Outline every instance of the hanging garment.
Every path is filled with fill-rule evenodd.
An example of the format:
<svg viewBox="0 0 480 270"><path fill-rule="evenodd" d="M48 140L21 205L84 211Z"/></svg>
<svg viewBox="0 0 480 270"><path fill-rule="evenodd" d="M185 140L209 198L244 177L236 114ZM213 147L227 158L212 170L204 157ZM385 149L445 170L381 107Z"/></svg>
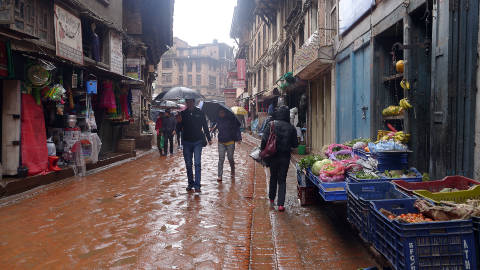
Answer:
<svg viewBox="0 0 480 270"><path fill-rule="evenodd" d="M117 109L115 97L113 89L113 82L108 80L103 82L103 95L100 101L100 107L106 109L108 113L112 114L116 113L116 107Z"/></svg>
<svg viewBox="0 0 480 270"><path fill-rule="evenodd" d="M46 132L43 109L42 106L37 104L33 96L28 94L22 94L21 123L21 145L22 165L28 168L28 174L30 175L43 174L48 172L48 151L46 141Z"/></svg>
<svg viewBox="0 0 480 270"><path fill-rule="evenodd" d="M92 33L91 37L92 55L93 60L97 61L95 62L100 62L100 41L99 37L96 33Z"/></svg>
<svg viewBox="0 0 480 270"><path fill-rule="evenodd" d="M133 100L132 91L133 90L129 89L128 94L128 112L130 116L133 116L132 109L132 104Z"/></svg>

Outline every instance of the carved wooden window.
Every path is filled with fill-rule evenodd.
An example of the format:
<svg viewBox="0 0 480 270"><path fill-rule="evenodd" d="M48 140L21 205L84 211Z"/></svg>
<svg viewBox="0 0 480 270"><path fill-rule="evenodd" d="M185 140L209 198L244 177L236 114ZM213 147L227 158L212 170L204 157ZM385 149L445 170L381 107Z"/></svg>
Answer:
<svg viewBox="0 0 480 270"><path fill-rule="evenodd" d="M53 7L50 3L44 2L46 1L37 0L36 5L37 3L36 16L36 35L39 39L43 41L51 44L55 44L54 32L53 19Z"/></svg>
<svg viewBox="0 0 480 270"><path fill-rule="evenodd" d="M30 35L35 35L35 2L32 0L15 0L14 11L15 25L14 27L15 29Z"/></svg>

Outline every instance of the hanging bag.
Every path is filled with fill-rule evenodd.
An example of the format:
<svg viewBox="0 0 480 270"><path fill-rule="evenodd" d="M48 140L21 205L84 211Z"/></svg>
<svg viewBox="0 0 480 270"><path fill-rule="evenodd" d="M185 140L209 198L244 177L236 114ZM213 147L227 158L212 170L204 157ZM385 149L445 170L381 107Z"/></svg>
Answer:
<svg viewBox="0 0 480 270"><path fill-rule="evenodd" d="M265 147L262 152L261 150L260 156L263 160L264 159L271 157L276 154L276 140L275 125L275 121L272 121L271 124L270 129L270 133Z"/></svg>

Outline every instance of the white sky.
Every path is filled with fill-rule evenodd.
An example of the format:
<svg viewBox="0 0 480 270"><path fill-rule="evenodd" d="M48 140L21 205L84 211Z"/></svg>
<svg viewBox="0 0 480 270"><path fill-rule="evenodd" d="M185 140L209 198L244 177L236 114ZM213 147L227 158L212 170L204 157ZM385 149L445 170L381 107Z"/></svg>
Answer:
<svg viewBox="0 0 480 270"><path fill-rule="evenodd" d="M175 0L173 28L173 35L185 41L192 46L205 43L211 43L215 39L233 46L236 43L229 37L230 29L233 13L237 0Z"/></svg>

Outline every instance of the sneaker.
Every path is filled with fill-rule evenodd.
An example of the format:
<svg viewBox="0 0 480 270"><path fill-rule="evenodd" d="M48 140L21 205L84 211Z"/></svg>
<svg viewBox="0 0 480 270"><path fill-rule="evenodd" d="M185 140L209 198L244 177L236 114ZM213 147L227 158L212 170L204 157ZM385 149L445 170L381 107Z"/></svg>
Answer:
<svg viewBox="0 0 480 270"><path fill-rule="evenodd" d="M201 190L199 189L195 189L195 193L197 194L201 193Z"/></svg>
<svg viewBox="0 0 480 270"><path fill-rule="evenodd" d="M283 206L278 206L278 211L281 212L285 211L285 207Z"/></svg>
<svg viewBox="0 0 480 270"><path fill-rule="evenodd" d="M193 189L193 187L187 187L186 190L188 192L192 191Z"/></svg>
<svg viewBox="0 0 480 270"><path fill-rule="evenodd" d="M220 176L217 180L217 182L222 182L222 178Z"/></svg>

